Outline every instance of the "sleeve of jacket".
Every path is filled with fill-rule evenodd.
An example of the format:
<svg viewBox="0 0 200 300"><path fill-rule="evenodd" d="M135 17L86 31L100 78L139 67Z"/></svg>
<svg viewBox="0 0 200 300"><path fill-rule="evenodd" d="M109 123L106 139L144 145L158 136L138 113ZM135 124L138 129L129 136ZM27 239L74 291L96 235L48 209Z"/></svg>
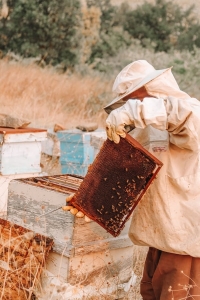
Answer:
<svg viewBox="0 0 200 300"><path fill-rule="evenodd" d="M189 149L194 151L199 149L199 140L197 132L194 125L194 118L190 100L186 100L169 97L166 99L148 97L150 98L145 98L142 102L139 100L129 100L123 105L124 113L126 112L128 114L130 122L128 123L133 123L135 127L140 128L144 128L149 125L161 130L168 130L170 137L170 142L181 148Z"/></svg>

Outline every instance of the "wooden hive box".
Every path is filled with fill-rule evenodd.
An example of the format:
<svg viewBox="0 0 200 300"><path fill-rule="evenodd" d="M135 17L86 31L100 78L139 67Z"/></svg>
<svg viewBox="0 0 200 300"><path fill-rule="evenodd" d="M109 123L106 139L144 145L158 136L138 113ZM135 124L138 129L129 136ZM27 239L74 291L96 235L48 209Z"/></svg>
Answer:
<svg viewBox="0 0 200 300"><path fill-rule="evenodd" d="M26 129L16 129L6 128L0 127L0 184L1 188L0 193L0 215L2 216L7 214L7 210L8 188L9 183L12 179L25 178L35 176L46 175L41 173L40 161L41 157L41 142L46 139L46 130L44 129L24 128Z"/></svg>
<svg viewBox="0 0 200 300"><path fill-rule="evenodd" d="M29 128L21 129L1 128L0 129L0 174L3 175L19 174L30 173L36 173L41 172L40 162L41 152L41 142L45 140L47 136L47 131L44 129Z"/></svg>
<svg viewBox="0 0 200 300"><path fill-rule="evenodd" d="M49 290L49 297L52 292L51 288L55 290L52 280L57 280L57 289L62 290L59 295L66 299L82 299L81 293L85 290L90 290L90 294L101 295L102 289L106 295L131 278L132 264L133 246L128 237L129 220L119 236L115 238L95 222L86 222L61 209L43 217L38 217L42 214L57 208L66 204L66 197L77 190L83 178L70 175L58 175L30 179L14 180L10 182L9 186L8 209L8 220L12 221L29 229L52 237L54 241L53 251L49 255L47 263L46 270L43 274L43 287L45 291L44 298L41 295L43 290L40 290L40 299L46 299ZM69 285L72 290L71 296L67 296ZM112 287L109 291L108 287Z"/></svg>
<svg viewBox="0 0 200 300"><path fill-rule="evenodd" d="M57 132L57 136L60 142L60 159L62 174L74 174L82 176L85 176L87 172L89 166L93 161L96 155L96 151L94 147L91 143L92 136L98 136L100 137L105 135L105 131L100 129L90 132L84 132L78 129L71 130L65 130Z"/></svg>

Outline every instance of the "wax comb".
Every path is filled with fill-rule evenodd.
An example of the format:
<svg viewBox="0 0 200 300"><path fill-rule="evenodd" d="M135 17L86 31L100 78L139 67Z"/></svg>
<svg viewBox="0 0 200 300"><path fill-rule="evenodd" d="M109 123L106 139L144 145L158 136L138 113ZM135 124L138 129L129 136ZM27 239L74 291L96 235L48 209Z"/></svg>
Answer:
<svg viewBox="0 0 200 300"><path fill-rule="evenodd" d="M118 236L124 227L126 222L151 183L154 179L162 166L162 163L145 149L134 139L127 133L125 138L121 138L119 145L107 139L104 143L94 161L90 166L87 173L74 196L71 202L74 206L100 225L107 231L114 236Z"/></svg>

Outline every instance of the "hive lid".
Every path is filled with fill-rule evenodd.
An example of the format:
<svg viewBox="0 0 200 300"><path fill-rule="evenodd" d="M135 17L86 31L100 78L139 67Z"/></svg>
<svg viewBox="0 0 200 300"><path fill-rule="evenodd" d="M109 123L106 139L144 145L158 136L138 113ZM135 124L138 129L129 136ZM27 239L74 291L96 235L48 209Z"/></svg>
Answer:
<svg viewBox="0 0 200 300"><path fill-rule="evenodd" d="M32 128L26 127L28 128L19 128L17 129L5 127L0 127L0 134L9 134L24 133L32 133L43 132L47 132L47 130L46 129Z"/></svg>
<svg viewBox="0 0 200 300"><path fill-rule="evenodd" d="M134 139L128 134L127 134L125 138L121 138L119 144L116 144L107 139L104 143L93 163L89 167L88 172L79 187L72 200L73 205L80 210L90 218L95 221L114 236L118 236L124 227L126 222L136 206L159 171L162 165L162 163L145 149Z"/></svg>

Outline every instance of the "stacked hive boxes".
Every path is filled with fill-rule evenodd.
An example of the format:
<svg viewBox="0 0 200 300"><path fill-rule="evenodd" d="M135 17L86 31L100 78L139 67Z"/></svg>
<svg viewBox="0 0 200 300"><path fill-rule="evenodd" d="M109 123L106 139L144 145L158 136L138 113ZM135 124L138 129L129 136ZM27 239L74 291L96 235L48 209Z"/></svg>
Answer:
<svg viewBox="0 0 200 300"><path fill-rule="evenodd" d="M59 209L53 212L53 210L62 206L66 205L66 197L77 190L83 179L73 175L56 175L36 178L19 179L11 181L9 185L8 210L7 218L9 221L22 226L30 230L52 238L54 242L53 249L50 253L46 265L46 269L43 274L42 288L41 292L44 291L44 295L39 295L37 299L45 300L48 299L83 299L87 293L97 299L103 299L102 295L107 295L108 299L113 299L112 292L123 293L123 284L127 282L131 278L132 266L133 245L128 236L129 220L121 233L118 237L114 237L95 222L85 222L84 218L78 218L70 213ZM42 215L49 212L52 212L47 215Z"/></svg>
<svg viewBox="0 0 200 300"><path fill-rule="evenodd" d="M0 130L0 187L1 185L0 194L0 215L5 215L7 211L8 183L9 185L10 180L20 178L26 177L39 176L41 172L40 160L41 158L41 142L47 138L47 131L43 129L29 128L21 129L17 129L5 128L1 127Z"/></svg>

